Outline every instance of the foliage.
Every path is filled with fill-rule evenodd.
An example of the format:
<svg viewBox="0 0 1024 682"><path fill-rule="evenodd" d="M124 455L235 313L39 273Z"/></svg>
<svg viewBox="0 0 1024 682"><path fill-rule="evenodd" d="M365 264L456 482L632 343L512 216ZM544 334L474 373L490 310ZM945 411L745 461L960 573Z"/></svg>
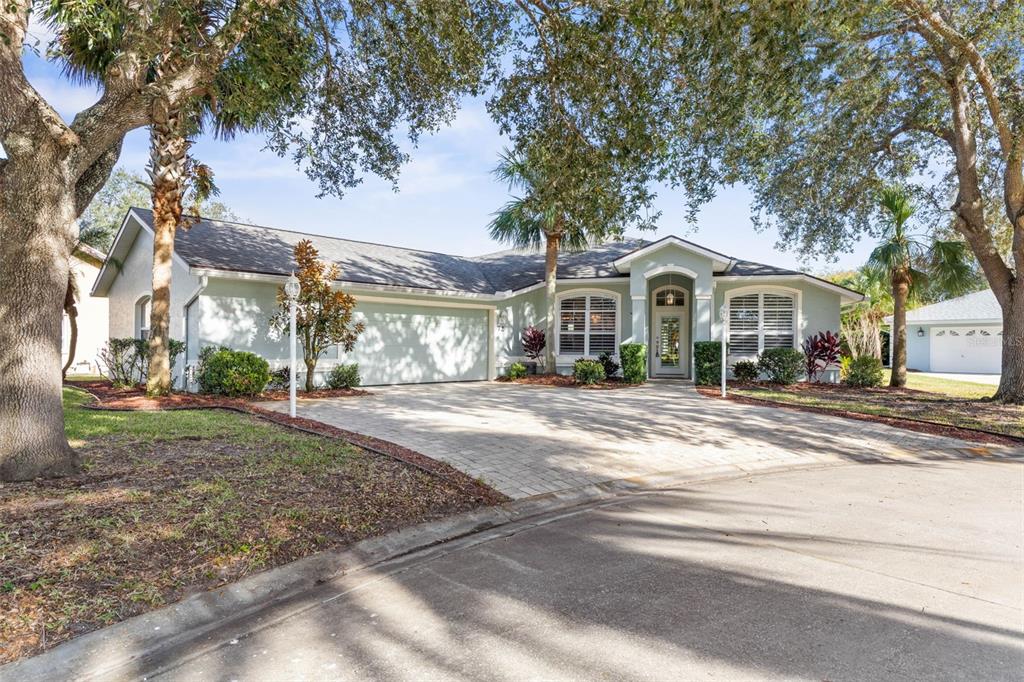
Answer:
<svg viewBox="0 0 1024 682"><path fill-rule="evenodd" d="M840 380L844 382L849 373L850 367L852 363L853 357L849 355L843 355L840 359Z"/></svg>
<svg viewBox="0 0 1024 682"><path fill-rule="evenodd" d="M524 353L530 359L535 361L541 357L546 346L546 335L544 330L532 325L523 329L521 333L521 341Z"/></svg>
<svg viewBox="0 0 1024 682"><path fill-rule="evenodd" d="M606 378L604 367L599 361L585 358L581 358L574 361L573 372L573 376L576 383L587 385L593 385L605 380Z"/></svg>
<svg viewBox="0 0 1024 682"><path fill-rule="evenodd" d="M511 380L521 379L527 375L527 368L523 363L515 362L510 365L506 371L506 377Z"/></svg>
<svg viewBox="0 0 1024 682"><path fill-rule="evenodd" d="M814 382L818 380L819 374L839 363L841 346L840 337L827 330L806 338L802 344L805 365L804 370L808 381Z"/></svg>
<svg viewBox="0 0 1024 682"><path fill-rule="evenodd" d="M621 360L623 377L626 383L633 384L639 384L644 383L647 379L647 345L638 343L621 343L619 356Z"/></svg>
<svg viewBox="0 0 1024 682"><path fill-rule="evenodd" d="M306 391L314 390L314 374L317 361L330 346L338 345L346 352L352 352L359 335L365 330L364 322L354 322L353 317L356 299L337 288L335 283L341 278L341 271L337 264L328 264L320 260L318 252L309 239L303 239L294 247L294 255L298 268L296 275L300 284L300 291L296 305L296 332L302 347L304 360L307 368L306 379ZM290 303L283 287L279 287L277 294L278 309L270 319L271 328L279 332L288 333Z"/></svg>
<svg viewBox="0 0 1024 682"><path fill-rule="evenodd" d="M695 371L695 383L699 385L714 385L721 383L721 373L722 369L721 360L722 349L720 341L698 341L693 343Z"/></svg>
<svg viewBox="0 0 1024 682"><path fill-rule="evenodd" d="M795 383L799 379L805 368L805 361L803 353L793 348L771 348L763 350L758 360L758 367L761 373L765 375L770 383L786 385Z"/></svg>
<svg viewBox="0 0 1024 682"><path fill-rule="evenodd" d="M85 243L107 252L128 210L133 207L151 208L151 197L147 182L140 173L119 169L114 171L103 187L95 196L79 219L79 239ZM199 213L202 217L218 220L233 221L240 219L226 205L218 201L206 201L201 203Z"/></svg>
<svg viewBox="0 0 1024 682"><path fill-rule="evenodd" d="M733 364L732 369L733 377L738 381L745 383L750 383L758 380L760 373L757 362L752 360L739 360Z"/></svg>
<svg viewBox="0 0 1024 682"><path fill-rule="evenodd" d="M147 377L149 346L147 341L128 337L129 338L110 338L98 355L102 371L115 386L122 387L134 386L145 381ZM185 342L169 338L170 365L172 372L177 359L185 351Z"/></svg>
<svg viewBox="0 0 1024 682"><path fill-rule="evenodd" d="M881 358L882 350L881 325L885 317L892 313L892 291L890 282L882 282L866 267L862 267L855 271L835 274L827 278L832 282L859 292L865 295L865 300L843 307L841 311L840 336L844 352L854 356L867 355Z"/></svg>
<svg viewBox="0 0 1024 682"><path fill-rule="evenodd" d="M359 367L357 363L337 364L329 373L327 379L327 386L332 389L345 389L356 388L361 385L361 379L359 371Z"/></svg>
<svg viewBox="0 0 1024 682"><path fill-rule="evenodd" d="M274 390L288 390L291 384L290 367L284 366L270 372L270 377L267 388Z"/></svg>
<svg viewBox="0 0 1024 682"><path fill-rule="evenodd" d="M861 356L854 358L850 361L843 380L846 385L857 387L876 387L882 385L883 375L883 367L880 359L870 356Z"/></svg>
<svg viewBox="0 0 1024 682"><path fill-rule="evenodd" d="M202 358L201 369L198 374L198 382L202 391L206 393L224 395L233 397L260 395L270 381L269 363L254 353L224 349L218 349L208 353Z"/></svg>
<svg viewBox="0 0 1024 682"><path fill-rule="evenodd" d="M608 351L601 353L598 357L598 361L602 364L606 377L612 377L616 375L620 369L620 365Z"/></svg>

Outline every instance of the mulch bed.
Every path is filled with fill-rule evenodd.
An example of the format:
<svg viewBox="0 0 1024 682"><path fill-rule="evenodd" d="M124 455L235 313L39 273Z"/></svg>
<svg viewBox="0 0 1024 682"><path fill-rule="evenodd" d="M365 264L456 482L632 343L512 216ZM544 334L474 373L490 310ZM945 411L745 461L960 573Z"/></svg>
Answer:
<svg viewBox="0 0 1024 682"><path fill-rule="evenodd" d="M496 380L501 383L509 383L538 386L545 386L586 390L605 390L635 388L641 384L629 384L618 378L608 379L597 384L587 385L576 383L572 376L562 375L538 374L516 379L500 378Z"/></svg>
<svg viewBox="0 0 1024 682"><path fill-rule="evenodd" d="M293 418L286 414L260 407L253 403L275 393L268 392L256 398L235 398L183 392L175 392L168 396L149 398L140 387L116 388L108 380L81 382L68 382L71 386L87 391L97 399L94 409L147 411L154 410L218 408L243 412L271 422L321 436L340 439L381 455L387 456L415 467L457 485L483 504L499 504L510 500L506 496L446 463L391 442L342 429L319 421L297 416ZM367 391L355 389L336 389L301 393L301 397L330 397L370 395ZM285 400L289 394L284 391Z"/></svg>
<svg viewBox="0 0 1024 682"><path fill-rule="evenodd" d="M1019 446L1024 442L1024 438L998 434L971 428L963 428L924 419L879 415L842 409L782 402L768 398L757 398L733 393L733 389L755 390L765 388L758 384L743 384L730 382L727 399L736 402L838 416L857 420L884 424L911 431L960 439L968 441L1015 446ZM967 404L981 402L955 398L944 398L937 394L912 389L867 388L856 389L858 398L874 395L877 400L886 398L897 401L901 398L916 400L926 399L931 403ZM837 400L854 399L850 393L851 389L840 385L828 384L812 385L802 383L784 387L772 386L772 390L796 393L809 393L817 397L831 397ZM697 390L704 396L721 399L720 386L698 386Z"/></svg>

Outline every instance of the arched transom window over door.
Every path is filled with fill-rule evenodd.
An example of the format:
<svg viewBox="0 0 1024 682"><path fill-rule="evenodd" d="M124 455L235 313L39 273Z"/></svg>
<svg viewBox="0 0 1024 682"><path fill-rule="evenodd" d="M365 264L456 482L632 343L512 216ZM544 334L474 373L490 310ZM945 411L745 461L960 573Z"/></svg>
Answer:
<svg viewBox="0 0 1024 682"><path fill-rule="evenodd" d="M617 300L613 297L596 294L583 294L561 298L559 305L559 320L557 354L565 356L596 356L604 352L615 354L617 350Z"/></svg>
<svg viewBox="0 0 1024 682"><path fill-rule="evenodd" d="M734 356L754 356L767 349L774 348L792 348L796 346L796 304L794 295L779 293L762 292L734 296L729 299L729 355Z"/></svg>

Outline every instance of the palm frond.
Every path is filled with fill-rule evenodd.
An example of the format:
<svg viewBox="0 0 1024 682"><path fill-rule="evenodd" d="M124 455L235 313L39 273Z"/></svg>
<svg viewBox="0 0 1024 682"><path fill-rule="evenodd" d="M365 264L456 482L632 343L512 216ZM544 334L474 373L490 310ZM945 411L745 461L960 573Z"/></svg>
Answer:
<svg viewBox="0 0 1024 682"><path fill-rule="evenodd" d="M904 244L897 240L891 239L880 244L872 251L868 259L867 268L877 279L886 280L891 279L893 271L909 266L909 255L906 251Z"/></svg>
<svg viewBox="0 0 1024 682"><path fill-rule="evenodd" d="M930 281L929 273L923 270L911 267L907 271L910 285L908 295L908 301L913 305L920 303L929 285Z"/></svg>
<svg viewBox="0 0 1024 682"><path fill-rule="evenodd" d="M883 190L880 201L882 208L890 215L893 220L893 226L895 231L898 235L902 233L902 229L905 224L914 214L916 210L906 191L897 187L891 187Z"/></svg>
<svg viewBox="0 0 1024 682"><path fill-rule="evenodd" d="M509 244L515 248L539 248L544 244L545 234L542 221L532 214L524 199L514 198L502 207L494 216L488 227L490 236L497 241Z"/></svg>
<svg viewBox="0 0 1024 682"><path fill-rule="evenodd" d="M937 240L931 245L929 266L935 285L941 289L942 293L951 296L958 296L971 290L974 286L976 280L973 265L973 257L966 243L959 241L947 241Z"/></svg>

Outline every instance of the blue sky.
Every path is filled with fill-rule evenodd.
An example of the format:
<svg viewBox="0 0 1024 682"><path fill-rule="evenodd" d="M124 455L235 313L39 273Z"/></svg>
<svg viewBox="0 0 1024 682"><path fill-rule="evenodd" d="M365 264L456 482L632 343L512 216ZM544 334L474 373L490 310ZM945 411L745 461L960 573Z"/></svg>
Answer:
<svg viewBox="0 0 1024 682"><path fill-rule="evenodd" d="M227 143L204 137L194 146L194 155L213 169L222 200L246 221L276 227L463 255L477 255L505 247L490 240L486 227L493 213L508 199L507 188L493 180L490 173L504 144L480 101L467 101L451 126L421 140L418 148L407 148L412 157L401 176L397 194L389 183L370 177L339 200L333 197L317 198L317 188L289 161L264 150L260 136L241 136ZM663 212L657 231L635 235L650 239L676 234L732 256L820 273L860 265L870 252L871 243L861 242L851 254L840 254L836 263L801 262L796 253L777 250L775 231L755 232L750 219L750 193L743 187L722 188L717 198L702 210L695 231L685 221L680 197L661 187L656 207ZM68 120L98 97L95 88L72 84L61 76L58 68L33 55L26 55L26 70L35 88ZM143 173L147 158L147 131L138 129L127 136L119 166Z"/></svg>

